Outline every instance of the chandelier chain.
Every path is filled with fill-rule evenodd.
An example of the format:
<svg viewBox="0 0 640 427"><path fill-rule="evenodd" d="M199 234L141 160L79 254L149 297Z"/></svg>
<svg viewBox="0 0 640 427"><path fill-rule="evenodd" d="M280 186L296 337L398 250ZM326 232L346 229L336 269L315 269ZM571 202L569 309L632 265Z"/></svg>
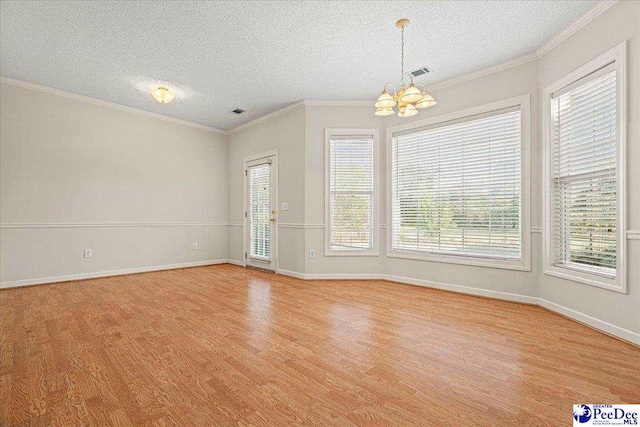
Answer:
<svg viewBox="0 0 640 427"><path fill-rule="evenodd" d="M405 79L404 72L404 25L401 29L401 86L404 86L404 77Z"/></svg>

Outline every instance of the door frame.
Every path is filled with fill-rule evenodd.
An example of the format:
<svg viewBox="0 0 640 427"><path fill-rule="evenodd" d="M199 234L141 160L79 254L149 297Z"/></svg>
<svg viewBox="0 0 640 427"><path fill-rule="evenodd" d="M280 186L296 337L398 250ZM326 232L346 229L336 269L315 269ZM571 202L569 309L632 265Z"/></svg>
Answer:
<svg viewBox="0 0 640 427"><path fill-rule="evenodd" d="M274 202L275 206L272 208L276 210L275 218L273 241L275 247L270 251L274 257L274 273L278 272L278 247L279 209L278 186L279 177L278 176L278 154L279 150L276 149L250 156L244 158L243 165L243 229L242 236L243 248L242 261L243 267L247 267L247 257L248 249L247 245L248 235L248 163L265 158L273 157L272 168L272 172L274 188Z"/></svg>

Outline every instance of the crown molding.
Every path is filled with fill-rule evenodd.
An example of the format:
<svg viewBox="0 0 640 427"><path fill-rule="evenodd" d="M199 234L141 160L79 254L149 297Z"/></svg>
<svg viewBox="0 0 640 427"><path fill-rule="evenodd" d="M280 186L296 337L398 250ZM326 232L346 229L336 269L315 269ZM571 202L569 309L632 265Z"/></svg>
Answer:
<svg viewBox="0 0 640 427"><path fill-rule="evenodd" d="M428 89L431 91L436 91L444 88L463 83L491 74L536 61L537 57L535 53L531 53L512 60L501 63L450 79L427 85Z"/></svg>
<svg viewBox="0 0 640 427"><path fill-rule="evenodd" d="M236 127L226 133L230 135L259 124L301 107L318 106L366 107L374 108L372 104L376 101L348 100L302 100ZM459 84L491 74L531 62L536 61L537 57L535 53L531 53L518 58L498 64L457 77L427 85L430 91L433 91Z"/></svg>
<svg viewBox="0 0 640 427"><path fill-rule="evenodd" d="M304 106L333 106L356 107L367 107L374 108L372 104L376 101L355 101L325 100L304 100Z"/></svg>
<svg viewBox="0 0 640 427"><path fill-rule="evenodd" d="M337 100L302 100L288 106L267 114L227 131L228 135L236 133L287 113L301 107L316 106L368 107L373 108L374 101L350 100L352 101L345 100L341 101ZM435 91L447 87L459 84L491 74L531 62L536 61L537 57L535 53L531 53L518 58L498 64L460 76L451 79L438 82L428 86L430 91Z"/></svg>
<svg viewBox="0 0 640 427"><path fill-rule="evenodd" d="M118 104L65 91L29 82L19 80L3 76L0 76L0 82L9 85L19 87L36 91L61 97L121 111L135 114L180 125L227 136L228 132L223 130L184 120Z"/></svg>
<svg viewBox="0 0 640 427"><path fill-rule="evenodd" d="M62 97L144 116L172 123L229 136L305 106L331 106L354 107L368 107L372 105L372 101L306 100L299 101L240 125L227 131L184 120L171 117L81 95L11 78L0 76L0 81L6 84L42 92ZM485 76L532 62L539 59L619 1L617 0L603 0L562 31L557 34L534 52L509 61L504 62L450 79L441 81L428 85L430 91L436 91L448 87L464 83Z"/></svg>
<svg viewBox="0 0 640 427"><path fill-rule="evenodd" d="M277 110L238 126L228 131L227 134L230 135L260 124L302 107L311 106L332 106L355 107L372 107L373 101L356 101L324 100L302 100Z"/></svg>
<svg viewBox="0 0 640 427"><path fill-rule="evenodd" d="M583 15L549 40L542 46L535 51L537 58L540 58L574 34L598 16L607 10L612 6L617 3L618 0L605 0L598 3Z"/></svg>
<svg viewBox="0 0 640 427"><path fill-rule="evenodd" d="M275 118L297 109L305 106L305 101L299 101L282 108L252 120L227 131L227 135L231 135Z"/></svg>
<svg viewBox="0 0 640 427"><path fill-rule="evenodd" d="M428 85L430 91L434 91L469 81L481 77L538 60L539 59L601 14L619 1L617 0L603 0L597 4L583 15L549 40L534 52L509 61L494 65L483 69L450 79L438 82Z"/></svg>

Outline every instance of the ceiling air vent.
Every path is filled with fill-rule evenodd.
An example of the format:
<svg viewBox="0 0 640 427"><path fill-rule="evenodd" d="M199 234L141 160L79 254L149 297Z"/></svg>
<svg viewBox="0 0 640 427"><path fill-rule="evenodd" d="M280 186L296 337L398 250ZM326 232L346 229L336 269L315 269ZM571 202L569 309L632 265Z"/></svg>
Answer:
<svg viewBox="0 0 640 427"><path fill-rule="evenodd" d="M432 72L430 68L425 66L405 73L407 75L411 78L414 78L422 76Z"/></svg>
<svg viewBox="0 0 640 427"><path fill-rule="evenodd" d="M241 114L245 112L245 110L238 108L234 110L233 109L232 113L239 114Z"/></svg>

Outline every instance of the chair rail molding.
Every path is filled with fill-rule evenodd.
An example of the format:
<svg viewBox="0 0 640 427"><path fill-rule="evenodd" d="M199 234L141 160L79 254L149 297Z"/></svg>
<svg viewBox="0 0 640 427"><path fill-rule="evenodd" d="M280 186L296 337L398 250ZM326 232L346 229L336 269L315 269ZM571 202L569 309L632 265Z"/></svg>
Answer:
<svg viewBox="0 0 640 427"><path fill-rule="evenodd" d="M199 227L203 226L208 227L227 226L231 223L226 222L105 222L85 223L81 222L75 223L6 223L0 224L0 229L23 229L52 228L96 228L119 227Z"/></svg>
<svg viewBox="0 0 640 427"><path fill-rule="evenodd" d="M630 240L640 240L640 230L627 230L626 235L627 239Z"/></svg>

